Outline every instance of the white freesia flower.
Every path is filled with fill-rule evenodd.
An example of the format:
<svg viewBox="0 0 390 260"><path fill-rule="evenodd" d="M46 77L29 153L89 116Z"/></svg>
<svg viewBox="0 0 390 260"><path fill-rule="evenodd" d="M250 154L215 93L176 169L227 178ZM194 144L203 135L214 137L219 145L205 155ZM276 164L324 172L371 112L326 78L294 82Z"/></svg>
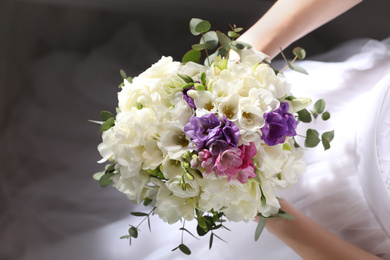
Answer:
<svg viewBox="0 0 390 260"><path fill-rule="evenodd" d="M198 90L200 91L193 90L189 90L187 93L189 97L193 98L196 108L196 116L200 117L204 115L217 112L217 102L215 101L215 97L211 92L204 90Z"/></svg>
<svg viewBox="0 0 390 260"><path fill-rule="evenodd" d="M185 181L185 185L186 187L184 191L182 187L181 186L180 182L181 178L181 175L172 178L165 183L167 188L171 191L173 192L173 194L181 198L187 198L196 197L199 193L199 187L196 180L191 180L186 177L187 176L184 177Z"/></svg>
<svg viewBox="0 0 390 260"><path fill-rule="evenodd" d="M196 203L196 199L187 199L179 197L175 195L166 187L164 183L152 177L152 181L157 185L160 186L156 196L156 208L154 212L159 215L159 216L164 222L168 222L170 224L176 223L178 221L182 218L189 221L194 219L194 214Z"/></svg>
<svg viewBox="0 0 390 260"><path fill-rule="evenodd" d="M189 137L185 133L182 125L178 122L169 122L171 123L166 123L164 129L163 127L160 134L161 136L160 140L158 143L159 149L166 151L167 155L172 159L180 159L184 153L184 152L188 150L188 146L191 141Z"/></svg>
<svg viewBox="0 0 390 260"><path fill-rule="evenodd" d="M170 179L183 174L183 169L181 165L181 161L179 160L174 160L167 157L166 157L161 166L160 169L166 179Z"/></svg>
<svg viewBox="0 0 390 260"><path fill-rule="evenodd" d="M128 199L134 202L138 205L145 199L146 195L146 184L149 182L150 178L149 176L146 172L142 171L137 174L133 176L128 178L124 178L122 174L118 174L112 177L113 182L114 182L113 186L126 195ZM121 167L119 167L119 171L121 171Z"/></svg>

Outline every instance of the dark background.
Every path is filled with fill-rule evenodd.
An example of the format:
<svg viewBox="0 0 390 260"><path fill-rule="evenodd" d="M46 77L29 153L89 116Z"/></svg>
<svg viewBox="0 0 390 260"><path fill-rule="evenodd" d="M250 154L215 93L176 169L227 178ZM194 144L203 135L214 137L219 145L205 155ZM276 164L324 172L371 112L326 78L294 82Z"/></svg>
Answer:
<svg viewBox="0 0 390 260"><path fill-rule="evenodd" d="M230 22L247 29L258 20L275 1L263 0L199 0L195 1L171 0L35 0L0 0L0 231L0 259L15 259L37 247L53 243L73 234L96 228L128 214L130 208L119 208L120 200L127 200L113 189L101 189L91 178L91 174L102 169L95 161L100 159L96 147L101 139L96 126L87 123L87 119L98 119L99 111L105 109L113 110L115 106L117 86L120 82L119 69L125 69L132 77L146 69L163 55L179 60L198 39L190 34L188 24L191 17L197 17L210 21L214 30L228 31ZM381 40L390 36L390 2L386 0L366 0L346 13L316 30L292 45L305 48L310 58L350 39L359 38L372 38ZM117 52L104 52L104 58L108 61L120 61L111 72L103 68L85 75L82 80L105 87L92 89L96 94L97 100L80 97L82 92L73 91L71 85L78 82L69 82L69 94L52 83L52 88L40 90L40 85L45 76L45 71L57 73L46 77L51 79L58 74L57 82L68 82L60 75L71 75L72 60L87 60L86 64L93 64L89 58L94 57L101 46L107 46L123 28L128 28L126 42L119 45ZM63 61L57 59L52 71L41 63L54 53L60 53ZM141 37L153 52L143 54L139 41ZM39 107L40 113L23 110L35 106ZM61 192L72 193L74 197L61 197ZM104 205L112 205L102 208L97 199L106 200ZM62 115L69 124L58 121ZM80 216L93 216L85 222ZM50 208L61 214L50 215ZM72 218L64 217L68 213L73 213ZM60 95L73 97L66 100ZM84 202L89 203L89 207L82 206ZM118 53L123 53L123 57L118 57Z"/></svg>

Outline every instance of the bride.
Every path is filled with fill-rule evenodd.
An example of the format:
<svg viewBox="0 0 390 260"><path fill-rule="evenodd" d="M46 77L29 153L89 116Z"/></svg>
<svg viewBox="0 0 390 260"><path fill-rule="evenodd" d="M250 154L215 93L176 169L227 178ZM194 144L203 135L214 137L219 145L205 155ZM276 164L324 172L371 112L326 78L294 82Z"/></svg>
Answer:
<svg viewBox="0 0 390 260"><path fill-rule="evenodd" d="M237 258L252 259L372 259L379 257L390 260L390 230L388 218L390 209L389 182L389 149L385 143L389 143L390 113L390 93L390 39L381 42L373 40L356 40L348 42L329 52L298 63L309 72L309 76L286 71L286 76L292 84L297 95L325 98L333 119L323 125L317 123L316 128L334 129L336 134L330 150L325 152L320 149L310 150L304 158L308 166L307 172L303 174L299 182L283 192L282 207L296 217L296 221L267 221L267 229L257 242L252 241L256 223L229 223L230 231L218 233L228 244L215 240L212 250L208 250L207 241L198 241L190 237L186 240L193 253L188 258L176 251L170 252L179 242L179 225L168 226L156 217L152 218L152 233L144 227L138 238L132 242L132 247L118 237L125 234L128 225L138 220L127 217L93 230L68 237L54 245L46 246L41 250L28 252L25 259L182 259L233 259ZM258 50L275 57L279 51L279 47L285 48L297 39L352 7L360 1L356 0L279 0L240 40L251 44ZM131 210L122 200L116 207L123 207L125 211L139 211L135 208ZM187 229L194 230L196 223L190 223ZM81 206L87 206L87 201L80 201ZM105 207L105 201L101 198L101 207ZM279 66L279 61L273 61L274 66ZM76 156L92 156L80 153ZM82 218L73 220L82 223Z"/></svg>

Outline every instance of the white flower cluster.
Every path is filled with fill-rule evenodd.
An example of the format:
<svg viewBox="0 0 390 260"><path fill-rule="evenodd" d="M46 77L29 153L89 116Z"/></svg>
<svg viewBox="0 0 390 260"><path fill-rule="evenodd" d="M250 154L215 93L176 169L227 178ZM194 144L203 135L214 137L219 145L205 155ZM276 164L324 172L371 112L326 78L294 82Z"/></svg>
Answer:
<svg viewBox="0 0 390 260"><path fill-rule="evenodd" d="M305 166L301 159L303 152L301 148L294 148L292 137L286 137L285 142L269 146L263 141L261 128L265 125L264 114L277 110L284 98L290 94L290 86L282 74L276 74L270 66L261 62L266 56L261 53L254 53L248 50L243 52L241 62L237 63L217 57L210 67L189 62L184 65L175 61L170 57L162 57L158 62L134 79L132 83L126 82L118 95L119 103L119 111L115 119L115 125L103 133L103 142L97 147L103 158L100 162L111 161L116 163L116 169L119 173L113 176L114 186L132 201L139 204L146 199L151 200L157 214L166 222L174 223L181 219L191 220L195 218L195 209L206 212L212 210L224 213L227 219L233 221L247 221L255 218L259 212L265 216L276 214L280 207L278 200L279 191L296 182L300 173L305 172ZM214 113L221 120L225 118L236 125L239 130L238 146L253 144L256 148L257 154L248 160L254 169L255 177L251 177L245 182L226 176L217 175L214 171L207 173L193 145L193 141L184 129L192 117L200 117ZM187 83L178 75L187 75L200 85L204 74L206 81L204 89L192 89L187 92L188 97L192 99L196 108L191 107L184 97L183 86ZM196 171L201 174L185 174L186 171L192 172ZM291 105L289 111L294 113ZM186 157L189 153L191 158Z"/></svg>

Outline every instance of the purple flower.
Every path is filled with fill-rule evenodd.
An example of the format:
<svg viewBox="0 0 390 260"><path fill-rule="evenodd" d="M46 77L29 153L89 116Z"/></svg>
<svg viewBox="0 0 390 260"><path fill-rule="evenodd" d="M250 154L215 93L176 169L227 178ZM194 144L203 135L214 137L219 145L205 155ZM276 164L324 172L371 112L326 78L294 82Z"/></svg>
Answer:
<svg viewBox="0 0 390 260"><path fill-rule="evenodd" d="M296 134L295 130L297 126L297 122L294 117L294 116L287 112L289 108L288 102L282 102L279 108L274 111L264 114L265 124L261 129L262 133L262 140L264 140L267 145L272 146L277 144L284 143L287 136L295 136Z"/></svg>
<svg viewBox="0 0 390 260"><path fill-rule="evenodd" d="M196 109L196 107L194 101L191 97L188 96L187 92L190 90L192 90L196 88L193 86L188 88L187 88L182 91L184 100L188 103L189 106L195 109Z"/></svg>
<svg viewBox="0 0 390 260"><path fill-rule="evenodd" d="M192 142L195 146L197 151L199 151L205 148L209 148L213 155L222 150L226 149L231 146L236 147L238 143L239 137L239 128L232 122L226 119L226 117L221 121L217 116L211 113L200 117L195 116L191 117L189 122L184 126L184 130L187 135L191 138Z"/></svg>

